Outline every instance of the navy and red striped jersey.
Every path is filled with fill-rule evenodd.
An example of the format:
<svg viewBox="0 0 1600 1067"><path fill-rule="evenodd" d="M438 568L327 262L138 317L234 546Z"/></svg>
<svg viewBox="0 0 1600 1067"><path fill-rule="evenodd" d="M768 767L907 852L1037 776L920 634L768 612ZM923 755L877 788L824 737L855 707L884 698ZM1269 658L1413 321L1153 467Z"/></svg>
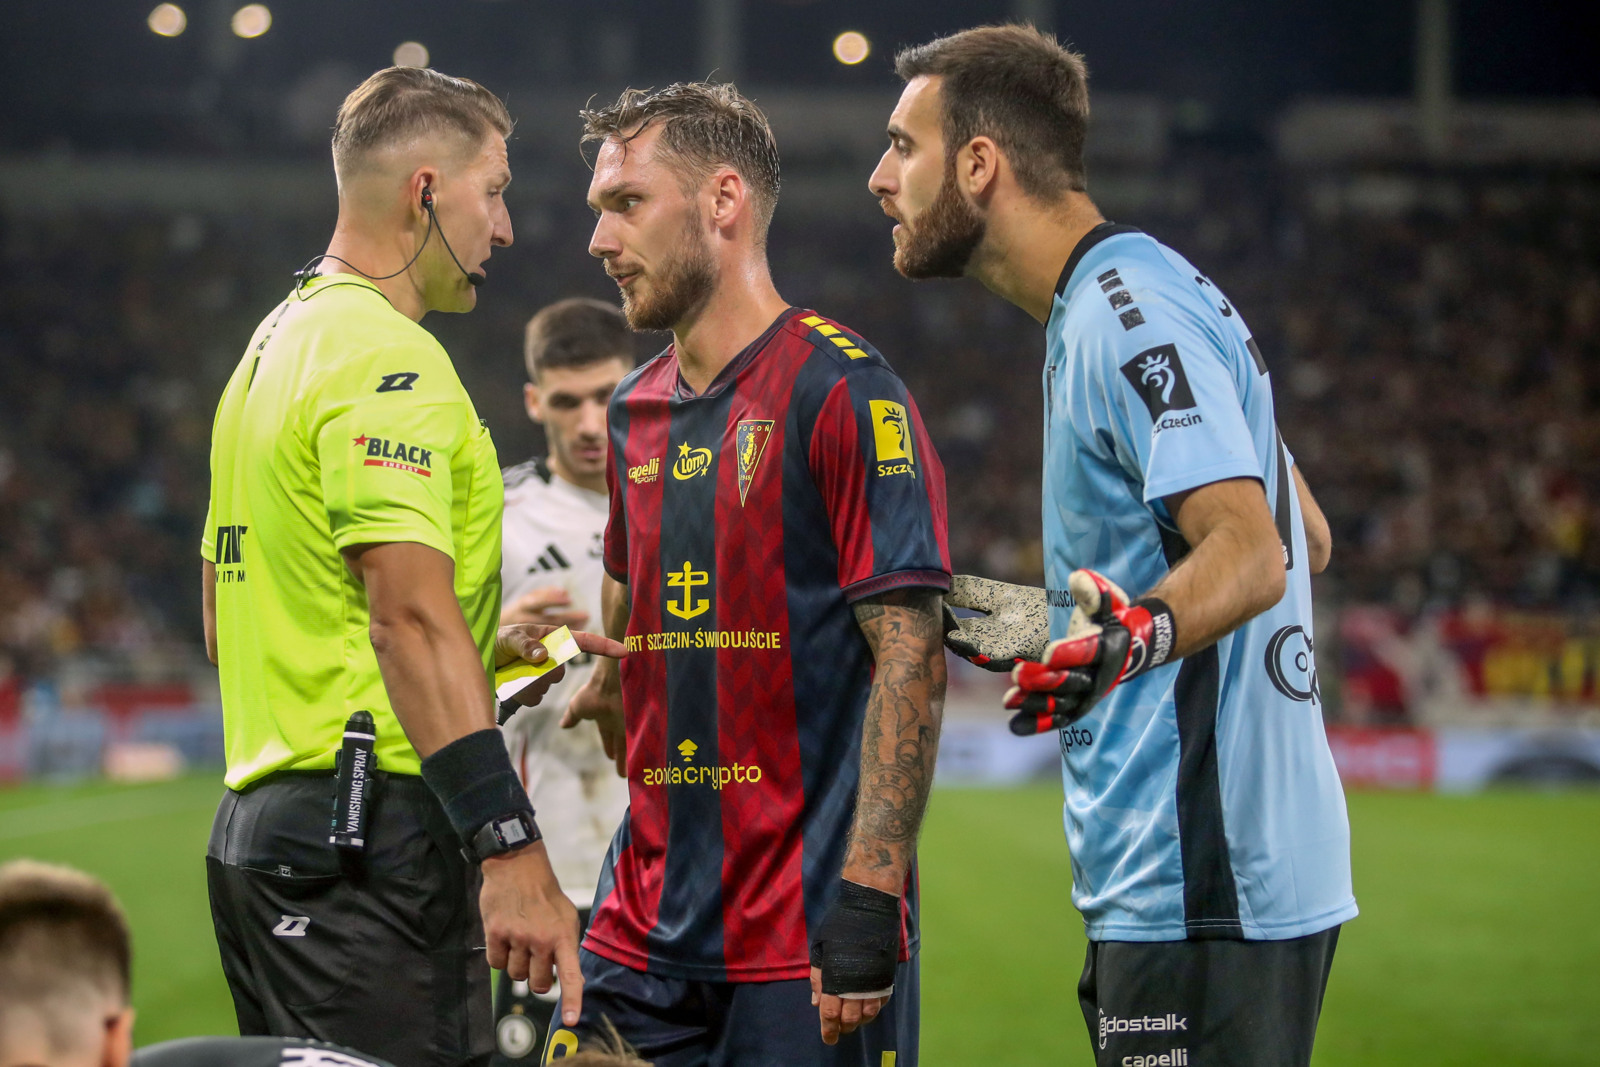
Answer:
<svg viewBox="0 0 1600 1067"><path fill-rule="evenodd" d="M851 609L852 601L900 587L949 588L944 474L913 400L886 360L856 335L814 313L791 308L726 367L702 395L688 391L671 348L629 375L614 392L609 409L611 510L603 559L609 574L629 586L631 605L622 669L631 805L607 856L585 947L615 962L665 976L716 981L766 981L807 977L809 939L836 891L856 799L864 712L873 670L873 657ZM915 874L905 893L906 953L917 948Z"/></svg>

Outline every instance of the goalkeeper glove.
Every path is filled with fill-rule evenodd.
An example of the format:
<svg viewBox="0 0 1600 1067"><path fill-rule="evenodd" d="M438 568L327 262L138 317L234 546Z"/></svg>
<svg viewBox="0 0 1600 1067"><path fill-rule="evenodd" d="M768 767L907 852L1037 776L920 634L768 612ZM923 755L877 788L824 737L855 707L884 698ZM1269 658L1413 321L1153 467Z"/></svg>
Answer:
<svg viewBox="0 0 1600 1067"><path fill-rule="evenodd" d="M1175 622L1170 608L1158 598L1146 597L1130 604L1125 593L1102 574L1082 568L1070 574L1069 589L1075 602L1066 637L1050 643L1036 662L1020 662L1013 671L1013 686L1006 694L1003 706L1016 712L1009 722L1012 733L1022 736L1058 729L1077 721L1116 685L1167 662L1175 646Z"/></svg>
<svg viewBox="0 0 1600 1067"><path fill-rule="evenodd" d="M841 880L839 894L825 915L810 946L810 963L821 971L821 991L825 994L851 999L868 999L887 996L892 993L901 944L900 900L896 896L846 880Z"/></svg>
<svg viewBox="0 0 1600 1067"><path fill-rule="evenodd" d="M976 665L995 671L1009 670L1021 660L1039 660L1048 641L1048 606L1045 589L1004 583L969 575L954 575L944 605L945 643L951 650ZM952 607L975 609L985 613L979 617L959 618L951 611Z"/></svg>

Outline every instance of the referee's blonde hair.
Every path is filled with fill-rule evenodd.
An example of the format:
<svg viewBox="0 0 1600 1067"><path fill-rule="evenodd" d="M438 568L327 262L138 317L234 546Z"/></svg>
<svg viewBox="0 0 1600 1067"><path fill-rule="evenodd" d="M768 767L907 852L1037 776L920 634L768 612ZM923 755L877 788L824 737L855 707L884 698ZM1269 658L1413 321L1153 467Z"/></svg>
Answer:
<svg viewBox="0 0 1600 1067"><path fill-rule="evenodd" d="M509 137L514 124L504 103L495 94L473 80L442 74L429 68L391 67L374 73L348 95L337 112L332 147L336 173L342 176L357 173L378 151L427 134L455 134L474 148L493 131Z"/></svg>

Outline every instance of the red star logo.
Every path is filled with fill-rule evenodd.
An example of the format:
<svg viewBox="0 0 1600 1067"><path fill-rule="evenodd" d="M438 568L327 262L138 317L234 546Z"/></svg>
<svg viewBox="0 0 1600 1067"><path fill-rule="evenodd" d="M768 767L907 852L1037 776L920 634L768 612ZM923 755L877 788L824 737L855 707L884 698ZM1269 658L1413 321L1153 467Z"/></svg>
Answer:
<svg viewBox="0 0 1600 1067"><path fill-rule="evenodd" d="M360 446L365 445L369 439L365 434L353 439L355 445Z"/></svg>

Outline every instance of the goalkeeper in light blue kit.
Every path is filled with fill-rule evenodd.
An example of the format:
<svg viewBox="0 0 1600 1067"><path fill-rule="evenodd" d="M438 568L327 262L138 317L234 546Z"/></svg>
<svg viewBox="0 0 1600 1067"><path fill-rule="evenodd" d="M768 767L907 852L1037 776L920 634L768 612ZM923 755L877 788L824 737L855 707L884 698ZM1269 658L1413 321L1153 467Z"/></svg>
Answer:
<svg viewBox="0 0 1600 1067"><path fill-rule="evenodd" d="M988 613L976 619L947 615L947 643L979 664L1014 671L1006 701L1017 734L1060 730L1073 892L1090 940L1078 996L1100 1065L1308 1064L1340 924L1354 917L1346 807L1322 723L1313 646L1310 576L1329 560L1328 528L1277 431L1268 369L1239 312L1200 270L1138 229L1106 222L1085 193L1082 151L1089 107L1083 59L1028 26L973 29L900 53L896 70L907 84L888 126L890 145L869 183L896 225L895 264L909 278L972 276L1046 326L1043 522L1048 592L957 575L947 603Z"/></svg>

